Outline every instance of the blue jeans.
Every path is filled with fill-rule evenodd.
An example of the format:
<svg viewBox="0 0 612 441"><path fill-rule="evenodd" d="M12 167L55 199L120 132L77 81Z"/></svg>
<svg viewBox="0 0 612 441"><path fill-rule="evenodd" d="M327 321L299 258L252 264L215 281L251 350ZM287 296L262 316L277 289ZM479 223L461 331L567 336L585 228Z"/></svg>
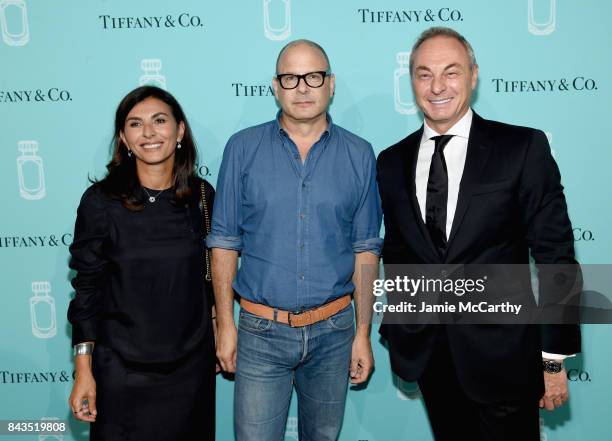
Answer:
<svg viewBox="0 0 612 441"><path fill-rule="evenodd" d="M354 314L352 304L329 319L304 327L295 328L256 316L242 309L239 316L237 359L234 395L234 426L237 441L283 441L293 387L295 386L298 398L298 429L300 441L321 441L337 439L342 425L348 384L352 344L354 336Z"/></svg>

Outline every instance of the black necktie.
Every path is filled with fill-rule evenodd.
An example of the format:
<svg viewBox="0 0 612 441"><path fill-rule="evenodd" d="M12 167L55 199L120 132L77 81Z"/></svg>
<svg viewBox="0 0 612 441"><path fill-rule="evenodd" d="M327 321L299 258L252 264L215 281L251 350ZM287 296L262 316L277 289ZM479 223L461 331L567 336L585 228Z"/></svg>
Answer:
<svg viewBox="0 0 612 441"><path fill-rule="evenodd" d="M447 242L446 232L448 189L448 180L447 169L443 151L445 147L454 135L443 135L431 137L435 143L435 149L432 157L427 185L426 206L426 225L433 243L442 257L445 251Z"/></svg>

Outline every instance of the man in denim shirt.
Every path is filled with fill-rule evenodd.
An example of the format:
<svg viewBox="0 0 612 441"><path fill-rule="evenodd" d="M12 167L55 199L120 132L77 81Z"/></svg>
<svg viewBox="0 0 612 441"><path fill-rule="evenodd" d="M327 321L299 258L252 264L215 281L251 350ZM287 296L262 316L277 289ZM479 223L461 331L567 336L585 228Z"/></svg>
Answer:
<svg viewBox="0 0 612 441"><path fill-rule="evenodd" d="M339 434L344 412L348 382L356 384L365 382L374 367L369 333L372 307L372 280L376 277L381 244L379 230L382 216L376 182L374 153L369 143L334 124L327 113L335 82L327 56L320 46L305 39L288 43L279 53L273 87L281 110L275 120L239 132L231 137L226 146L219 175L211 233L206 243L213 249L212 267L218 326L217 355L224 371L236 373L234 404L235 433L237 440L277 440L283 438L293 386L298 394L300 440L336 440ZM238 331L235 326L233 311L234 290L239 294L241 307ZM351 295L355 300L356 331ZM237 272L238 254L242 264Z"/></svg>

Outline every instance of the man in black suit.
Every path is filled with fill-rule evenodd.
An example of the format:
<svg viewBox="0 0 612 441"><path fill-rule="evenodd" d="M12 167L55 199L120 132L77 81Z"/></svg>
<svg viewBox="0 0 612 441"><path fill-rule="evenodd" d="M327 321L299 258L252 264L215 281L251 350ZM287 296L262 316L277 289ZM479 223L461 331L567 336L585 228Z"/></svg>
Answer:
<svg viewBox="0 0 612 441"><path fill-rule="evenodd" d="M378 159L378 180L384 213L386 233L382 253L384 264L529 264L529 252L537 264L575 264L572 231L558 169L543 131L485 120L470 109L471 95L477 84L478 68L471 45L461 35L449 28L431 28L421 35L412 49L410 68L415 99L424 115L423 127L381 153ZM436 440L539 440L539 406L552 410L568 399L567 379L562 360L580 351L580 333L578 325L489 324L451 325L382 324L380 333L388 341L392 370L405 381L418 381Z"/></svg>

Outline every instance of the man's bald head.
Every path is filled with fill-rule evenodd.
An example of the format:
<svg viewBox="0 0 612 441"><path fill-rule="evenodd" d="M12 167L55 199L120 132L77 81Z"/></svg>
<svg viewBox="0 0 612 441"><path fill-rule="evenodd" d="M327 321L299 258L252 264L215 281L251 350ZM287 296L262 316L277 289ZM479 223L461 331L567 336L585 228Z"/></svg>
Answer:
<svg viewBox="0 0 612 441"><path fill-rule="evenodd" d="M318 44L310 40L304 39L299 39L290 42L283 47L279 53L277 58L276 65L276 73L279 74L279 69L282 58L287 51L292 48L298 46L305 45L315 49L321 53L325 60L327 65L326 72L331 72L331 67L328 56L323 48Z"/></svg>

